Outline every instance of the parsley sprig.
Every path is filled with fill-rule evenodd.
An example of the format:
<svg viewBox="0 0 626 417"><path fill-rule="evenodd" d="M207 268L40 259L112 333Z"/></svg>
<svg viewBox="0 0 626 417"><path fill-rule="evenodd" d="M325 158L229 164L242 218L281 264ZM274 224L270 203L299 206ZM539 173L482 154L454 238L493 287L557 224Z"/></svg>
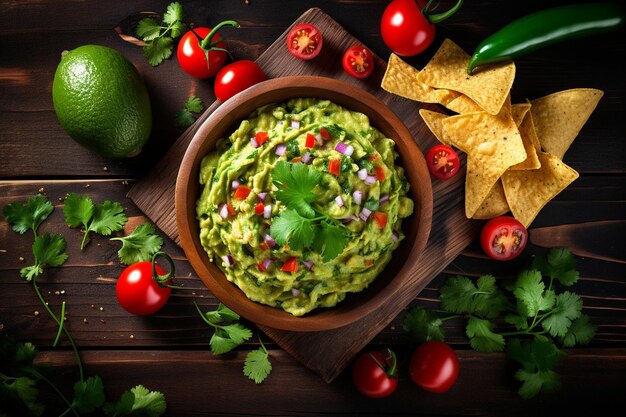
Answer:
<svg viewBox="0 0 626 417"><path fill-rule="evenodd" d="M486 275L474 281L466 277L459 276L449 278L442 287L440 293L441 308L448 316L442 317L434 311L416 307L410 310L404 321L404 327L415 342L444 339L443 321L462 317L467 319L466 332L472 348L480 352L494 352L506 350L507 355L521 365L514 378L523 383L518 392L524 398L530 398L541 392L551 391L559 387L560 379L554 368L564 353L560 348L589 343L595 335L596 327L582 311L583 303L580 296L569 290L562 291L562 287L569 287L577 282L579 275L575 268L575 259L569 250L562 248L554 248L549 251L546 257L535 257L531 269L520 272L515 280L499 287L494 276Z"/></svg>
<svg viewBox="0 0 626 417"><path fill-rule="evenodd" d="M86 244L89 233L94 232L104 236L108 236L117 231L121 230L128 220L120 203L107 200L100 204L94 204L92 200L89 196L85 195L80 196L73 192L66 197L63 210L66 222L70 228L74 228L83 227L84 233L80 249L83 250Z"/></svg>
<svg viewBox="0 0 626 417"><path fill-rule="evenodd" d="M292 164L285 161L278 161L272 170L272 182L278 188L274 196L287 207L272 222L270 229L271 236L281 245L289 245L290 249L300 251L309 248L322 255L324 261L328 262L336 257L343 251L351 236L350 231L337 220L321 212L314 207L313 203L316 197L313 190L321 179L321 173L314 168L301 163Z"/></svg>
<svg viewBox="0 0 626 417"><path fill-rule="evenodd" d="M174 40L180 37L186 29L187 25L183 22L184 14L182 5L178 2L174 2L169 4L161 22L153 18L145 18L138 22L136 31L138 36L147 43L143 48L144 55L152 66L158 66L165 60L171 57L174 46Z"/></svg>

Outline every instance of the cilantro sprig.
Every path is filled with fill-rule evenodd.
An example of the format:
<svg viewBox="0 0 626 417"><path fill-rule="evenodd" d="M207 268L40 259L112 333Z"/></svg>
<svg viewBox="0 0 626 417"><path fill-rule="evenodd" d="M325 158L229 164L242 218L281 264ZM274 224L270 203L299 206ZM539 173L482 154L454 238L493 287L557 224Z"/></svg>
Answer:
<svg viewBox="0 0 626 417"><path fill-rule="evenodd" d="M314 168L301 163L292 164L285 161L278 161L272 170L272 180L277 189L275 195L286 207L272 222L270 229L271 236L281 245L289 245L290 249L300 251L309 248L322 255L324 261L328 262L336 257L342 252L349 240L351 235L348 229L335 219L315 209L312 203L315 201L314 187L321 181L321 173Z"/></svg>
<svg viewBox="0 0 626 417"><path fill-rule="evenodd" d="M87 242L88 236L90 232L94 232L104 236L108 236L117 231L121 230L128 220L120 203L107 200L100 204L94 204L92 200L89 196L85 195L80 196L73 192L66 197L63 210L66 222L70 228L74 228L83 227L84 233L80 249L83 250Z"/></svg>
<svg viewBox="0 0 626 417"><path fill-rule="evenodd" d="M138 22L136 31L138 36L147 43L143 48L144 55L152 66L158 66L165 60L171 57L174 46L174 40L180 37L186 29L187 25L183 22L184 14L182 5L178 2L174 2L169 4L161 22L153 18L145 18Z"/></svg>
<svg viewBox="0 0 626 417"><path fill-rule="evenodd" d="M583 303L579 295L561 287L569 287L577 282L579 274L575 269L575 259L569 250L562 248L553 248L543 257L535 257L531 269L520 272L515 280L500 286L492 275L485 275L474 281L466 277L451 277L445 282L440 291L441 307L446 316L441 317L434 311L416 307L410 310L404 320L404 328L415 342L430 340L444 340L443 321L462 317L467 320L466 331L471 347L480 352L506 351L507 355L521 365L514 378L523 383L518 392L523 398L531 398L539 393L555 390L560 384L559 374L553 371L558 361L565 354L560 348L589 343L595 335L596 327L582 311Z"/></svg>
<svg viewBox="0 0 626 417"><path fill-rule="evenodd" d="M53 212L54 208L44 195L38 194L29 198L25 204L17 201L10 203L3 208L3 213L8 222L16 232L23 234L29 230L32 230L34 234L37 234L37 230L40 224Z"/></svg>
<svg viewBox="0 0 626 417"><path fill-rule="evenodd" d="M261 339L259 338L260 347L258 349L248 352L248 353L244 362L243 373L257 384L261 384L272 371L272 366L269 360L269 353Z"/></svg>
<svg viewBox="0 0 626 417"><path fill-rule="evenodd" d="M146 261L150 260L155 253L159 252L164 242L162 238L157 234L154 226L149 223L142 223L135 228L129 236L111 238L110 241L118 241L122 242L122 247L118 250L118 255L122 263L129 265L138 262Z"/></svg>
<svg viewBox="0 0 626 417"><path fill-rule="evenodd" d="M194 96L190 96L185 104L184 108L178 112L175 116L175 120L177 125L181 127L189 127L194 123L196 119L195 115L201 113L204 107L202 102L199 97Z"/></svg>

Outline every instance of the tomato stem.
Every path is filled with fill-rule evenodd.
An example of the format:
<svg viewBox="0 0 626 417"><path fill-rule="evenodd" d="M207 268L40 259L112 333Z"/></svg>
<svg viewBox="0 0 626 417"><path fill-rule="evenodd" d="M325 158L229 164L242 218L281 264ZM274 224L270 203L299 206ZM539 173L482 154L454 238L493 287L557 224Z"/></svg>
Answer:
<svg viewBox="0 0 626 417"><path fill-rule="evenodd" d="M152 270L152 278L157 282L160 287L166 288L179 289L183 289L183 287L176 286L170 285L167 282L174 276L175 272L175 266L173 261L171 257L165 252L160 251L153 254L151 262ZM169 271L164 275L159 275L156 269L156 259L160 256L165 258L169 265Z"/></svg>
<svg viewBox="0 0 626 417"><path fill-rule="evenodd" d="M382 364L370 351L369 355L374 362L383 370L387 376L391 378L394 377L395 379L395 375L397 367L397 358L395 354L391 349L387 348L386 350L391 360L391 365L387 368L385 359L385 364Z"/></svg>
<svg viewBox="0 0 626 417"><path fill-rule="evenodd" d="M199 46L206 51L212 50L212 39L219 29L226 25L229 25L238 28L240 27L239 23L233 20L227 20L221 22L217 24L201 42L199 42Z"/></svg>
<svg viewBox="0 0 626 417"><path fill-rule="evenodd" d="M448 11L437 14L429 14L431 6L433 0L429 0L425 7L421 11L422 13L429 23L434 24L440 23L450 17L458 11L462 4L464 0L458 0L458 2L450 9Z"/></svg>

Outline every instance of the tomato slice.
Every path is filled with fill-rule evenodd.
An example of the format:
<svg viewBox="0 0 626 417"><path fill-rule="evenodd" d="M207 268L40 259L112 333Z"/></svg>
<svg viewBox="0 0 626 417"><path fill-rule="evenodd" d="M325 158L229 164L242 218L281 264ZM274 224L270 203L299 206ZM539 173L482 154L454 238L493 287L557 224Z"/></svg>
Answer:
<svg viewBox="0 0 626 417"><path fill-rule="evenodd" d="M321 32L313 25L309 23L300 23L293 27L287 35L287 47L290 53L295 57L302 60L309 60L315 58L320 53L323 43L323 38Z"/></svg>
<svg viewBox="0 0 626 417"><path fill-rule="evenodd" d="M374 55L367 47L355 45L346 50L343 56L342 62L344 70L353 77L361 79L366 78L372 74L374 67Z"/></svg>
<svg viewBox="0 0 626 417"><path fill-rule="evenodd" d="M294 257L290 257L290 258L286 260L280 270L284 272L289 272L293 273L298 271L298 258Z"/></svg>
<svg viewBox="0 0 626 417"><path fill-rule="evenodd" d="M446 180L456 175L460 168L460 163L458 155L454 149L447 145L443 144L439 144L432 147L428 152L426 156L426 160L430 173L436 178Z"/></svg>
<svg viewBox="0 0 626 417"><path fill-rule="evenodd" d="M241 200L247 198L251 191L252 190L248 187L241 185L239 185L235 191L233 198Z"/></svg>
<svg viewBox="0 0 626 417"><path fill-rule="evenodd" d="M504 261L514 259L522 253L527 243L528 237L527 229L514 217L506 216L498 216L488 221L483 227L480 238L482 249L490 258Z"/></svg>

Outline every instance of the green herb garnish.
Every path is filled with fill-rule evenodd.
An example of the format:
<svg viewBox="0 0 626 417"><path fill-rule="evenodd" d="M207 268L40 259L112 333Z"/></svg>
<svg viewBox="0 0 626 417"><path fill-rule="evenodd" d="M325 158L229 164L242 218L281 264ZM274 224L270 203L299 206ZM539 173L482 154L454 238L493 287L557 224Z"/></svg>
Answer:
<svg viewBox="0 0 626 417"><path fill-rule="evenodd" d="M182 5L178 2L174 2L169 4L161 22L153 18L145 18L138 22L137 29L137 35L147 43L143 48L144 55L152 66L157 66L167 59L171 57L174 46L174 40L180 37L186 29L186 25L183 21L184 15Z"/></svg>
<svg viewBox="0 0 626 417"><path fill-rule="evenodd" d="M122 246L118 252L118 256L123 264L130 265L137 262L150 261L153 255L159 251L164 243L162 238L157 234L153 225L149 223L142 223L136 227L130 235L123 237L111 238L112 241L122 241Z"/></svg>
<svg viewBox="0 0 626 417"><path fill-rule="evenodd" d="M196 118L195 114L200 114L203 110L204 107L201 100L198 97L192 96L187 100L183 109L176 114L175 119L177 125L183 127L189 127L195 122Z"/></svg>
<svg viewBox="0 0 626 417"><path fill-rule="evenodd" d="M269 353L260 338L259 339L260 346L257 350L249 351L244 362L243 373L257 384L262 383L272 371L272 366L269 360Z"/></svg>

